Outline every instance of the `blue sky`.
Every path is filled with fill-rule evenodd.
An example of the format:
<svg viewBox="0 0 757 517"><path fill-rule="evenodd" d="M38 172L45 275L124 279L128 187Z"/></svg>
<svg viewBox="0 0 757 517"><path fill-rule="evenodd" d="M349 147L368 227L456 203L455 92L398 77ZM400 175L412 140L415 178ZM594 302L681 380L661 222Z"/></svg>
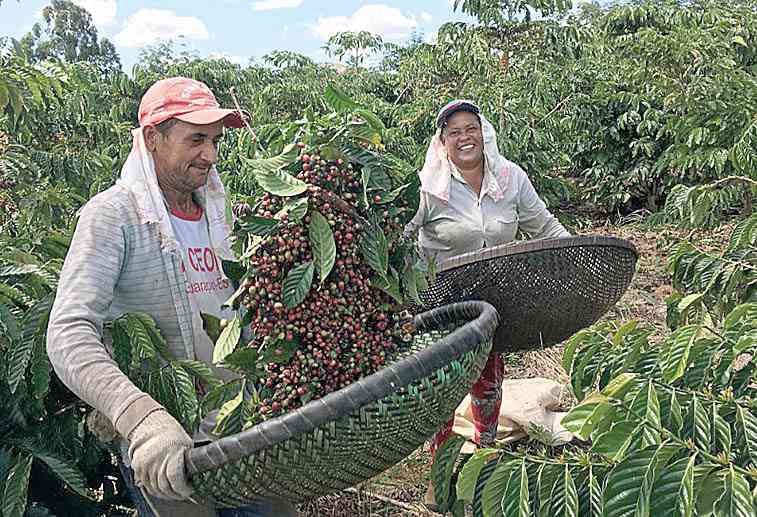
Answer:
<svg viewBox="0 0 757 517"><path fill-rule="evenodd" d="M140 49L161 39L177 39L181 35L187 46L203 56L222 56L245 65L251 59L259 58L273 50L290 50L304 54L318 61L331 61L321 48L330 35L344 30L367 30L381 35L386 41L405 42L414 30L431 40L441 24L453 20L473 21L469 18L452 10L453 0L420 0L409 2L394 0L220 0L201 2L142 0L72 0L90 11L100 34L110 39L116 46L126 72L136 61ZM0 6L0 36L22 37L39 19L41 11L51 1L33 0L3 0Z"/></svg>

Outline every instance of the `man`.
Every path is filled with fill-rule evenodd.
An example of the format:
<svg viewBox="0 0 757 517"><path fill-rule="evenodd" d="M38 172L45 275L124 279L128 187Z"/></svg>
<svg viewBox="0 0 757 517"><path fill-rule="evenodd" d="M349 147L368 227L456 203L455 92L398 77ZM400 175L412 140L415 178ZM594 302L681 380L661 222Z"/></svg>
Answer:
<svg viewBox="0 0 757 517"><path fill-rule="evenodd" d="M223 127L238 128L244 124L240 112L220 108L212 92L202 82L179 77L157 81L144 95L139 106L139 127L133 131L133 146L116 185L93 198L83 208L62 270L48 328L47 350L56 373L72 391L102 414L113 426L122 439L123 473L141 517L166 516L225 516L224 512L191 500L192 489L184 473L184 454L193 442L179 423L154 399L140 390L120 371L104 344L103 324L127 312L146 312L154 318L174 357L211 362L213 344L203 331L199 313L204 312L227 318L220 306L234 291L219 265L221 259L233 259L228 240L230 229L225 216L225 193L215 166ZM294 511L291 507L273 509L269 503L260 507L233 510L237 516L286 515Z"/></svg>

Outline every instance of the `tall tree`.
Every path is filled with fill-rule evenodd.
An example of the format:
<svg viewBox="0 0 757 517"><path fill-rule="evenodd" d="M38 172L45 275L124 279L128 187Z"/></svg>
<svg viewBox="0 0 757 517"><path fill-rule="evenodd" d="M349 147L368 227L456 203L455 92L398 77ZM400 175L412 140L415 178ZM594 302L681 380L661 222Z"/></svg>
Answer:
<svg viewBox="0 0 757 517"><path fill-rule="evenodd" d="M383 40L379 35L366 31L351 32L347 31L337 33L330 38L324 48L329 54L337 57L341 61L344 56L348 56L347 60L349 64L356 67L361 65L367 53L381 50L383 46Z"/></svg>
<svg viewBox="0 0 757 517"><path fill-rule="evenodd" d="M85 62L95 65L103 72L119 71L121 67L120 59L113 44L107 38L100 38L92 20L91 14L85 9L76 5L68 0L52 0L51 5L45 7L42 12L43 24L35 23L30 32L22 38L21 45L31 61L38 61L54 58L68 63Z"/></svg>

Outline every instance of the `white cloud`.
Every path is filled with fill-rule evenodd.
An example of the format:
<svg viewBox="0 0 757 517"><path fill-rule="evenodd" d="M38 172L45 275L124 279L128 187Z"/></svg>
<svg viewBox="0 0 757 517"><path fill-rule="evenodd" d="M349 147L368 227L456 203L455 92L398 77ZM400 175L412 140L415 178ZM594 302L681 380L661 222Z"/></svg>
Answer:
<svg viewBox="0 0 757 517"><path fill-rule="evenodd" d="M225 59L230 62L234 64L240 65L244 65L247 60L245 57L236 55L231 55L224 52L211 52L208 57L211 59Z"/></svg>
<svg viewBox="0 0 757 517"><path fill-rule="evenodd" d="M254 11L261 11L278 9L287 8L294 8L298 7L302 4L303 0L266 0L262 1L251 2L252 7Z"/></svg>
<svg viewBox="0 0 757 517"><path fill-rule="evenodd" d="M350 16L341 16L319 17L316 24L311 27L314 34L322 39L326 40L338 32L351 31L367 31L378 34L387 39L400 39L406 37L418 26L414 16L407 17L398 9L382 4L369 4L361 7Z"/></svg>
<svg viewBox="0 0 757 517"><path fill-rule="evenodd" d="M115 19L117 11L117 4L116 0L73 0L74 4L87 10L92 16L93 21L96 26L104 26L110 23Z"/></svg>
<svg viewBox="0 0 757 517"><path fill-rule="evenodd" d="M435 31L424 35L423 40L425 43L430 44L436 44L438 39L438 31Z"/></svg>
<svg viewBox="0 0 757 517"><path fill-rule="evenodd" d="M128 19L123 30L114 37L114 42L118 45L130 48L137 48L154 43L159 40L175 39L179 37L202 40L211 38L203 21L195 17L185 17L176 15L173 11L157 9L141 9Z"/></svg>
<svg viewBox="0 0 757 517"><path fill-rule="evenodd" d="M432 20L432 16L430 13L423 11L420 16L423 21L427 23L431 21Z"/></svg>

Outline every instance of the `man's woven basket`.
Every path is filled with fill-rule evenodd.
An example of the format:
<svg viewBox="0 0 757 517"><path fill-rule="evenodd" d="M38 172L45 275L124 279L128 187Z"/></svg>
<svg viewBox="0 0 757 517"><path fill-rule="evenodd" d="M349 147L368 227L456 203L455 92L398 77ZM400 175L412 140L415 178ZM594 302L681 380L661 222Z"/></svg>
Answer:
<svg viewBox="0 0 757 517"><path fill-rule="evenodd" d="M438 308L415 317L417 331L415 341L377 373L282 416L262 423L240 433L188 451L186 458L187 474L199 498L214 501L219 507L238 507L262 498L277 497L296 503L338 491L369 479L402 460L426 441L449 419L483 369L491 348L491 339L499 321L496 309L484 302L466 302Z"/></svg>

